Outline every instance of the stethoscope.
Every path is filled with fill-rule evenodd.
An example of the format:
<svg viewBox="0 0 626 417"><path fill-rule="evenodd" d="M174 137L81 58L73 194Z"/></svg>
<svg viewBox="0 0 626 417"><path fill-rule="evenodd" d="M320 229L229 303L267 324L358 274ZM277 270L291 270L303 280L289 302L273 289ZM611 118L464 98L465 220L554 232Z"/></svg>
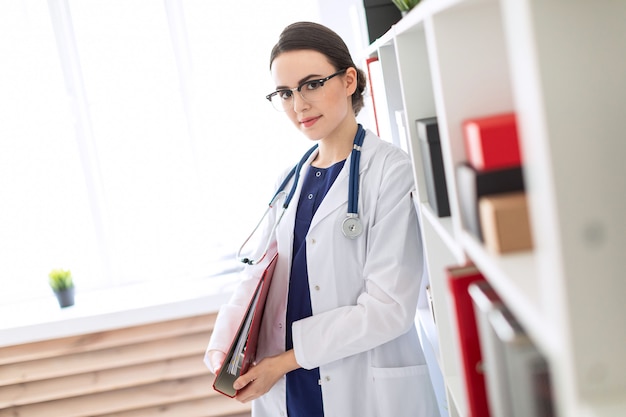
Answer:
<svg viewBox="0 0 626 417"><path fill-rule="evenodd" d="M271 243L271 240L295 193L299 179L301 169L313 152L317 149L318 145L316 144L307 151L282 182L271 199L265 212L253 230L241 246L236 255L242 262L250 265L257 264L264 259ZM365 136L365 131L359 123L351 154L351 160L349 176L348 205L346 217L343 221L341 227L344 236L350 239L355 239L362 233L363 227L358 215L359 171L361 149ZM275 222L270 233L260 258L256 260L245 257L241 259L241 253L246 245L254 235L280 196L286 194L285 189L288 183L293 177L294 180L290 190L286 197L282 207L282 211Z"/></svg>

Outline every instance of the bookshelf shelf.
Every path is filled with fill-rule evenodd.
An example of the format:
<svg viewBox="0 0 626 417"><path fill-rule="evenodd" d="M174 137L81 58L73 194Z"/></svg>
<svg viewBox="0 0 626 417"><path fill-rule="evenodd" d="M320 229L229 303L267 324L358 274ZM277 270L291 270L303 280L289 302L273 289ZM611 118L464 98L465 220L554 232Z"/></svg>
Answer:
<svg viewBox="0 0 626 417"><path fill-rule="evenodd" d="M626 47L626 2L559 2L555 0L424 0L366 50L366 57L378 56L382 81L372 87L376 95L384 94L386 108L375 110L386 114L390 125L380 134L393 143L404 143L413 162L416 191L415 203L421 222L427 273L425 284L431 286L435 323L422 297L416 320L435 354L434 364L444 377L445 416L468 417L470 412L460 355L445 268L470 262L476 265L547 360L553 387L555 415L565 417L626 415L626 361L622 360L626 329L626 308L621 299L626 291L626 280L620 279L626 266L626 222L622 219L626 209L626 165L622 160L626 152L621 111L626 107L626 60L621 58ZM455 167L467 160L462 125L469 118L515 112L523 161L523 174L534 246L528 251L497 255L487 250L481 241L464 229ZM429 204L416 120L437 116L451 216L440 218Z"/></svg>
<svg viewBox="0 0 626 417"><path fill-rule="evenodd" d="M485 248L475 237L464 231L461 237L462 245L472 261L476 264L493 286L501 282L510 287L510 298L505 294L501 294L509 304L519 305L519 307L511 307L517 310L520 315L533 314L541 315L541 301L539 284L536 279L537 273L534 255L531 251L526 251L502 255L495 255L488 252Z"/></svg>
<svg viewBox="0 0 626 417"><path fill-rule="evenodd" d="M465 258L463 254L463 249L459 241L456 240L454 234L454 227L451 217L443 217L441 218L436 215L431 207L428 203L424 203L421 205L422 217L423 221L428 221L436 232L437 232L443 242L447 245L449 249L461 263Z"/></svg>
<svg viewBox="0 0 626 417"><path fill-rule="evenodd" d="M496 256L487 252L482 244L467 232L462 232L461 241L464 248L472 262L476 264L521 323L538 345L539 349L547 355L555 353L558 346L546 322L545 315L541 308L542 303L541 290L537 277L537 268L534 252L525 252Z"/></svg>

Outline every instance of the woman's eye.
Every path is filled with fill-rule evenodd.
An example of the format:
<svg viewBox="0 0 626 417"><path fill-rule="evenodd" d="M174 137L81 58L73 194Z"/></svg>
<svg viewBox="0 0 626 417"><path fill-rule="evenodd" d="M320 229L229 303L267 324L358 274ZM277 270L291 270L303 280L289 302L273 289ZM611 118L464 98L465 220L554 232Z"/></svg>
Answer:
<svg viewBox="0 0 626 417"><path fill-rule="evenodd" d="M290 90L279 90L281 91L277 91L277 95L283 100L289 100L292 96L293 92Z"/></svg>
<svg viewBox="0 0 626 417"><path fill-rule="evenodd" d="M324 83L322 81L318 80L313 80L315 81L311 81L306 84L306 89L309 90L314 90L319 88L323 86Z"/></svg>

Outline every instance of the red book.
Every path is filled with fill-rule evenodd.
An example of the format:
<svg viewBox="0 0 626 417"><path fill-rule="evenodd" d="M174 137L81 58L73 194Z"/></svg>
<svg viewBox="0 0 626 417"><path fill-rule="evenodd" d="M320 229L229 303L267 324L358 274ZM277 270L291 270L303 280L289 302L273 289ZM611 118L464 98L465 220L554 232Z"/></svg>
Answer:
<svg viewBox="0 0 626 417"><path fill-rule="evenodd" d="M516 119L515 113L507 113L480 118L466 120L463 125L466 154L469 163L477 170L486 170L508 168L522 165L522 161L518 138Z"/></svg>
<svg viewBox="0 0 626 417"><path fill-rule="evenodd" d="M459 342L470 417L489 417L489 410L486 391L485 378L482 366L482 357L478 329L472 299L468 290L471 283L485 281L484 277L476 267L471 265L449 267L445 269L448 279L448 285L452 298L457 325L457 335Z"/></svg>
<svg viewBox="0 0 626 417"><path fill-rule="evenodd" d="M372 99L372 105L374 116L376 128L376 133L380 138L380 130L378 120L378 116L376 110L376 100L374 92L373 81L373 71L372 67L376 61L378 63L378 57L371 57L366 60L366 62L368 73L368 83L370 90L370 95Z"/></svg>

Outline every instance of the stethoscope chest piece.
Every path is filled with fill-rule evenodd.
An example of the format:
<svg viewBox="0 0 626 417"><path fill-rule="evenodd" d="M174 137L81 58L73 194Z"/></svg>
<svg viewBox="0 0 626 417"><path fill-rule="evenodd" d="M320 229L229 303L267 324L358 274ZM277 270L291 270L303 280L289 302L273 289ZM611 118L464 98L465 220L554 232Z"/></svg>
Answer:
<svg viewBox="0 0 626 417"><path fill-rule="evenodd" d="M349 216L343 220L342 225L342 231L345 237L352 239L354 239L361 235L363 228L362 224L360 220L357 216Z"/></svg>

